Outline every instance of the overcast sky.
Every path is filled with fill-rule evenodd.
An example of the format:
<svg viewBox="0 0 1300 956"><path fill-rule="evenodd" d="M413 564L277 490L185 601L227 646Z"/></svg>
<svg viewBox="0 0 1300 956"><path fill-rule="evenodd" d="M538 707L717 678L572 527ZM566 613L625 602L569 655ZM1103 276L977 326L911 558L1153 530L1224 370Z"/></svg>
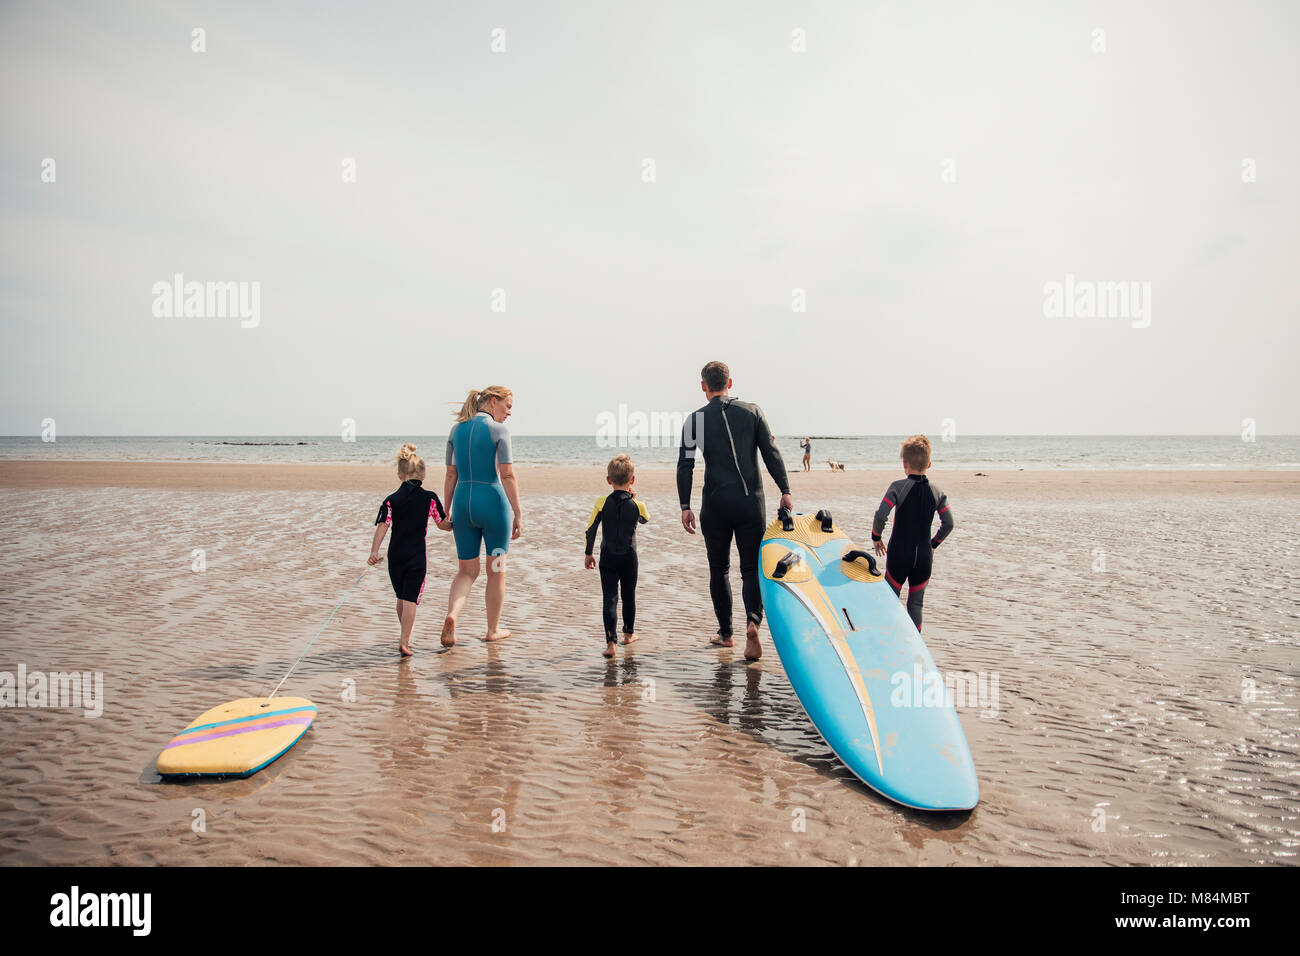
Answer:
<svg viewBox="0 0 1300 956"><path fill-rule="evenodd" d="M699 368L712 358L732 365L735 396L761 403L778 433L894 434L936 430L951 417L961 433L1237 433L1248 416L1262 433L1300 433L1300 96L1297 3L790 2L222 3L7 3L0 7L1 434L35 434L50 416L61 434L335 434L346 416L367 434L441 434L470 386L513 387L517 434L587 434L602 410L681 411L700 405ZM153 286L180 273L187 281L260 283L259 325L243 329L238 317L156 317ZM1074 281L1150 283L1146 317L1045 316L1045 284ZM356 182L342 181L346 158L355 160ZM206 52L193 52L195 28L205 31Z"/></svg>

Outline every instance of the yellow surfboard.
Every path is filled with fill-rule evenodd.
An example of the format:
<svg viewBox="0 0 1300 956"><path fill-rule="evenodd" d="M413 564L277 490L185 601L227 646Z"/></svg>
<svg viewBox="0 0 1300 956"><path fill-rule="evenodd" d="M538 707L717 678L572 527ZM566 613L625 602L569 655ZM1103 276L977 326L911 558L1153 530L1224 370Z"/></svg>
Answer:
<svg viewBox="0 0 1300 956"><path fill-rule="evenodd" d="M280 697L267 701L262 698L239 699L211 709L200 716L172 739L160 754L156 764L158 773L163 776L248 776L270 764L292 747L311 725L317 713L317 707L306 698Z"/></svg>

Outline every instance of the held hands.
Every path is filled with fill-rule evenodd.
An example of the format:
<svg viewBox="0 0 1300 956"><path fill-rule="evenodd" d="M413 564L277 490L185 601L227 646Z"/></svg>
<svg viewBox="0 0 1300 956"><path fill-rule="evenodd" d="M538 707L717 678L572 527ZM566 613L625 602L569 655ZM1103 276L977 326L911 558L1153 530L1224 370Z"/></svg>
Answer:
<svg viewBox="0 0 1300 956"><path fill-rule="evenodd" d="M437 528L444 531L453 531L453 525L450 518L445 518L441 521L436 523Z"/></svg>
<svg viewBox="0 0 1300 956"><path fill-rule="evenodd" d="M597 565L595 557L591 554L585 555L584 566L587 569L595 569Z"/></svg>

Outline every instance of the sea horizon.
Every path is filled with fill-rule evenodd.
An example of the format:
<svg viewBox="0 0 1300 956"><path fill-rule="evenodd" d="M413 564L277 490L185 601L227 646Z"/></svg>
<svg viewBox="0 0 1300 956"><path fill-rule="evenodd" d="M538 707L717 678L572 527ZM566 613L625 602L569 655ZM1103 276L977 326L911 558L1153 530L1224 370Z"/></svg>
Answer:
<svg viewBox="0 0 1300 956"><path fill-rule="evenodd" d="M934 467L1003 470L1249 470L1292 471L1300 468L1300 435L1260 435L1251 436L1190 434L1142 435L1075 434L1071 435L961 435L949 440L932 438ZM0 460L207 462L278 464L388 464L402 442L413 441L431 466L441 465L446 435L378 435L343 438L338 435L269 434L203 435L95 435L61 436L50 442L34 436L0 436ZM642 467L674 467L679 443L675 435L621 436L516 434L512 436L514 458L517 464L601 466L615 455L626 452ZM902 435L812 435L811 467L826 470L829 459L857 470L895 468ZM776 442L789 470L801 468L803 436L779 435Z"/></svg>

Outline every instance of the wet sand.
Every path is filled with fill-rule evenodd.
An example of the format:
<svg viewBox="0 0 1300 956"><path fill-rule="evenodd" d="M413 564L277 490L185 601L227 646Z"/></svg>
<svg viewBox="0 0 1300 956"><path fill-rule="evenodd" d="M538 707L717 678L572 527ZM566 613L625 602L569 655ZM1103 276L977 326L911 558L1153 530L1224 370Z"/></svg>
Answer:
<svg viewBox="0 0 1300 956"><path fill-rule="evenodd" d="M927 597L925 638L940 668L998 674L997 713L959 710L981 780L981 805L971 813L934 815L903 809L874 794L843 769L807 721L769 641L761 663L706 645L713 628L702 541L681 530L671 471L642 470L637 487L653 518L639 533L638 643L603 661L597 572L582 569L582 528L604 477L585 468L519 468L526 536L512 548L506 620L515 637L485 646L481 581L461 621L461 645L439 654L436 639L455 558L450 535L429 530L430 577L415 629L416 658L398 662L392 594L383 565L370 571L282 691L317 702L318 722L286 757L246 781L161 784L152 769L161 746L201 711L230 698L269 693L361 570L379 503L395 483L387 467L55 462L0 462L0 669L103 671L106 702L98 720L71 709L0 710L0 864L891 864L1294 864L1300 841L1300 702L1295 673L1300 615L1300 475L1259 472L933 472L951 499L959 527L939 553ZM791 475L797 508L827 507L859 538L894 472L823 472ZM205 550L206 570L191 571L194 548Z"/></svg>

